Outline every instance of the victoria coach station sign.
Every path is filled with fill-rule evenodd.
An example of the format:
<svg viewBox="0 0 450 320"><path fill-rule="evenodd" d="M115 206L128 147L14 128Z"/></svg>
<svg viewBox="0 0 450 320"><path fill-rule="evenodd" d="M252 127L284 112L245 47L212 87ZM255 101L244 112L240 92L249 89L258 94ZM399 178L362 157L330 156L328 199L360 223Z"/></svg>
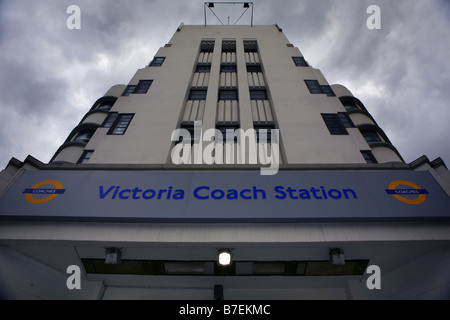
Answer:
<svg viewBox="0 0 450 320"><path fill-rule="evenodd" d="M25 171L0 199L0 220L89 221L122 222L313 222L356 221L450 219L450 198L428 172L399 171L281 171L271 176L262 176L256 171L64 171Z"/></svg>

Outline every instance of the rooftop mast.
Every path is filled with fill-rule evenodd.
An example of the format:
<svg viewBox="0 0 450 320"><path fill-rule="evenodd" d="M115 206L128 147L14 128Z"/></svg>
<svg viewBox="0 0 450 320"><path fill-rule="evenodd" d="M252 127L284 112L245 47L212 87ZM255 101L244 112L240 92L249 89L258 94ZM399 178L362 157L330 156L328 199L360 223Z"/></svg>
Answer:
<svg viewBox="0 0 450 320"><path fill-rule="evenodd" d="M254 3L252 2L205 2L204 5L204 23L206 27L207 25L207 10L208 8L222 25L225 25L219 17L214 11L213 9L217 5L229 5L227 6L233 5L233 10L235 5L242 5L243 11L239 17L231 24L236 25L239 20L244 16L247 11L251 8L251 10L250 25L253 26L253 11ZM228 15L228 25L230 25L230 18Z"/></svg>

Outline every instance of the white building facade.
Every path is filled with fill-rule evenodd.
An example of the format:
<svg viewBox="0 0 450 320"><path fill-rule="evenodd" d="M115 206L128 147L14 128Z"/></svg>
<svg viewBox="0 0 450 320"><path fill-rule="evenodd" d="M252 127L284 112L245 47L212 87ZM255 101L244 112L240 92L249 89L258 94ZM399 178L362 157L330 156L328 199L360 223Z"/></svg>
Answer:
<svg viewBox="0 0 450 320"><path fill-rule="evenodd" d="M0 176L0 279L4 298L17 299L277 299L450 299L450 277L446 271L450 265L450 175L442 160L429 161L425 156L407 164L360 100L343 86L329 84L320 71L309 65L298 48L289 42L279 26L187 26L182 24L167 44L159 50L148 66L138 70L127 85L116 85L96 101L47 165L29 156L23 163L13 158ZM68 266L79 266L81 289L68 288ZM218 253L223 250L231 253L231 266L217 264ZM369 279L373 265L379 270ZM234 134L227 142L227 133Z"/></svg>

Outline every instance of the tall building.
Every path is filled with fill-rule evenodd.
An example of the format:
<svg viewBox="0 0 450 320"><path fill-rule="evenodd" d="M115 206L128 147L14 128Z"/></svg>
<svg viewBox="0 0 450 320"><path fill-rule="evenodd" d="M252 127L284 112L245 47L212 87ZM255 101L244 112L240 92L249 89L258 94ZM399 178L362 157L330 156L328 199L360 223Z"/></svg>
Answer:
<svg viewBox="0 0 450 320"><path fill-rule="evenodd" d="M0 175L0 280L6 298L81 299L349 299L450 299L450 222L450 175L441 158L431 162L425 156L407 164L361 101L342 85L330 85L320 71L309 64L298 48L289 42L279 26L190 26L181 24L169 42L157 52L152 61L137 72L127 85L115 85L97 100L46 165L30 156L23 162L13 158ZM219 263L218 257L223 251L231 256L231 265ZM80 289L75 287L76 266L80 271Z"/></svg>

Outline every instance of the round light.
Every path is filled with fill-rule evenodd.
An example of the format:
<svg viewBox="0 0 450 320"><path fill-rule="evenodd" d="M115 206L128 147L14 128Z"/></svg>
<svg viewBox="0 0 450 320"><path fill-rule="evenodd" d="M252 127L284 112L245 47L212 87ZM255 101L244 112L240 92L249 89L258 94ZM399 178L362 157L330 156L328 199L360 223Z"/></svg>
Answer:
<svg viewBox="0 0 450 320"><path fill-rule="evenodd" d="M221 266L227 266L231 265L231 254L229 251L223 250L225 251L220 251L218 257L218 264Z"/></svg>

